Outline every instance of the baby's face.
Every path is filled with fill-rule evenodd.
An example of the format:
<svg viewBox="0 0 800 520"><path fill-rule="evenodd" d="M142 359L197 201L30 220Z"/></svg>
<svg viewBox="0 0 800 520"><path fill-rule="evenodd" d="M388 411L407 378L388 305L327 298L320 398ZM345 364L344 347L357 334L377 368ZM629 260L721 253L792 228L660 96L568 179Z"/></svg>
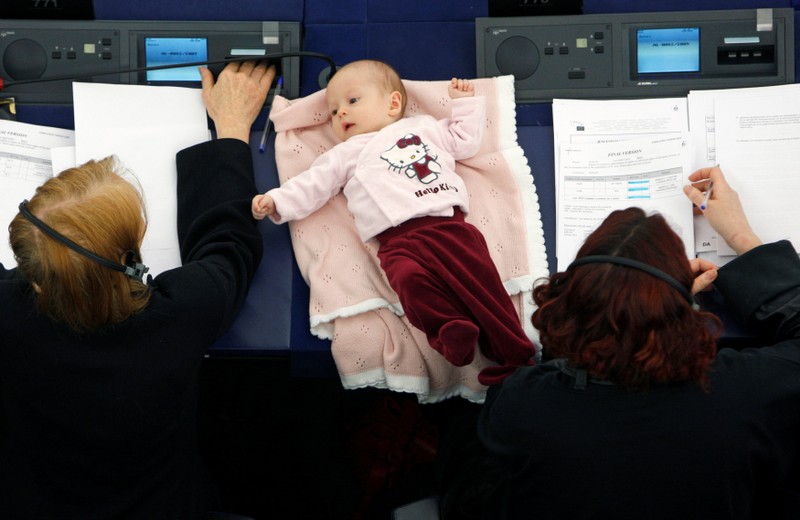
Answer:
<svg viewBox="0 0 800 520"><path fill-rule="evenodd" d="M398 119L390 113L391 107L391 92L386 92L385 88L375 80L371 79L369 74L358 68L346 68L336 73L328 85L326 92L326 98L332 121L332 127L335 134L340 140L344 141L355 135L378 131Z"/></svg>

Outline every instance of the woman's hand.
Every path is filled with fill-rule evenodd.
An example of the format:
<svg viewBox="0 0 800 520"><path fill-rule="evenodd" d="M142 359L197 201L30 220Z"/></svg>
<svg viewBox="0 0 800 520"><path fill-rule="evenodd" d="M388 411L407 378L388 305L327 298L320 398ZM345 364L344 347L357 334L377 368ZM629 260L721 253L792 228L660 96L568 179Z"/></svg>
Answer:
<svg viewBox="0 0 800 520"><path fill-rule="evenodd" d="M717 266L711 262L698 258L690 259L690 265L695 277L691 291L693 295L709 288L717 277Z"/></svg>
<svg viewBox="0 0 800 520"><path fill-rule="evenodd" d="M230 62L223 70L215 81L212 73L205 67L200 68L202 83L202 96L210 118L214 121L218 138L237 138L249 144L251 126L263 107L269 90L276 73L274 66L267 67L263 62Z"/></svg>
<svg viewBox="0 0 800 520"><path fill-rule="evenodd" d="M720 168L716 166L697 170L689 176L689 180L704 187L703 191L691 186L685 186L684 191L686 195L698 208L703 204L707 190L714 185L703 213L711 225L733 250L738 254L742 254L763 243L753 231L747 219L737 193L727 182Z"/></svg>

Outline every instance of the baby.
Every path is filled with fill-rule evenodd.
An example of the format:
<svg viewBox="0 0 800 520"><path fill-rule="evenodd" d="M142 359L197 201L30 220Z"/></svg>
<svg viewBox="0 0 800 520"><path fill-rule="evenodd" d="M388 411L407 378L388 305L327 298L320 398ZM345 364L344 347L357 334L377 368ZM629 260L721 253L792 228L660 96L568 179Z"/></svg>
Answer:
<svg viewBox="0 0 800 520"><path fill-rule="evenodd" d="M519 316L504 287L480 230L465 221L469 200L465 184L455 170L455 161L476 155L480 147L485 121L485 99L476 95L471 81L453 78L448 87L452 113L449 119L438 120L428 115L403 118L407 99L402 80L391 66L374 60L360 60L342 67L331 79L325 92L334 134L342 142L319 157L307 170L265 194L254 197L251 208L255 219L269 218L276 224L307 217L342 189L361 240L378 239L378 260L410 323L424 332L431 346L456 366L470 364L478 344L486 357L502 365L485 369L478 378L484 385L498 382L514 367L531 363L536 350L521 326Z"/></svg>

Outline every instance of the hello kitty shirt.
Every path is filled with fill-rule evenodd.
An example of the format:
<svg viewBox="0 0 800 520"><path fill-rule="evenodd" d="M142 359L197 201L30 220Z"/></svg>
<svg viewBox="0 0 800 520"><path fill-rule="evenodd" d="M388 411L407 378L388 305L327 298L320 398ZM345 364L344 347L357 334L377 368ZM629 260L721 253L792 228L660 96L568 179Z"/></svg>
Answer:
<svg viewBox="0 0 800 520"><path fill-rule="evenodd" d="M479 151L485 119L485 99L481 96L451 99L451 118L439 120L427 115L404 118L375 132L353 136L323 154L305 171L288 180L281 186L267 192L274 200L280 219L269 217L277 224L304 218L321 207L342 188L360 238L365 242L383 231L413 218L425 216L453 216L455 206L467 214L469 198L464 182L455 171L455 161L471 157Z"/></svg>

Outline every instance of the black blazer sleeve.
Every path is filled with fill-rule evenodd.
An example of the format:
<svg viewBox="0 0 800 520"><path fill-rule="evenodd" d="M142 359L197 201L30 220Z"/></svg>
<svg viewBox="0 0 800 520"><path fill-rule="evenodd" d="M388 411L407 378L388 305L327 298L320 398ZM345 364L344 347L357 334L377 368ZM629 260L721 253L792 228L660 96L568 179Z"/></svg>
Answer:
<svg viewBox="0 0 800 520"><path fill-rule="evenodd" d="M251 199L257 192L254 181L251 148L245 143L236 139L219 139L194 146L177 153L178 238L183 265L200 262L213 278L223 285L224 293L232 297L233 305L228 322L232 322L245 299L249 285L261 260L263 252L262 238L251 212Z"/></svg>
<svg viewBox="0 0 800 520"><path fill-rule="evenodd" d="M725 297L730 306L743 321L756 326L768 337L776 341L800 337L800 259L792 244L786 240L759 246L735 259L720 269L715 285Z"/></svg>

